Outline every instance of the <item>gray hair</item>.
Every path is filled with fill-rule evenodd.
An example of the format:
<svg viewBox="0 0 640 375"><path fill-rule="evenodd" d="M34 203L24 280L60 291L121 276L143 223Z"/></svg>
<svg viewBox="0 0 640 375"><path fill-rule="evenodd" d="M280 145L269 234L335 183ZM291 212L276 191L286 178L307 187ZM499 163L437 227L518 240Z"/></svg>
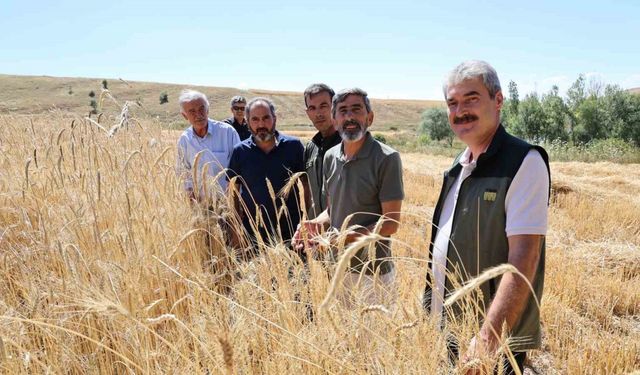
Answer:
<svg viewBox="0 0 640 375"><path fill-rule="evenodd" d="M463 62L457 66L449 73L448 77L443 86L443 92L446 100L447 96L448 87L470 79L481 77L484 85L488 92L491 99L494 99L496 94L502 89L500 83L496 70L488 63L481 60L469 60Z"/></svg>
<svg viewBox="0 0 640 375"><path fill-rule="evenodd" d="M230 106L233 107L235 104L240 103L245 103L247 102L245 97L238 95L237 95L233 97L230 102Z"/></svg>
<svg viewBox="0 0 640 375"><path fill-rule="evenodd" d="M306 88L304 92L304 96L305 106L307 106L307 99L318 94L325 92L329 94L330 95L330 99L334 99L333 98L335 94L334 90L327 85L323 83L315 83Z"/></svg>
<svg viewBox="0 0 640 375"><path fill-rule="evenodd" d="M182 111L184 104L192 102L196 100L200 100L204 101L206 109L209 110L209 102L205 94L201 93L201 92L189 89L185 89L181 91L178 101Z"/></svg>
<svg viewBox="0 0 640 375"><path fill-rule="evenodd" d="M250 112L252 108L252 107L261 102L267 105L269 109L271 114L274 119L276 116L274 103L271 100L264 97L257 97L253 99L248 103L247 104L245 108L245 116L248 120L250 117Z"/></svg>
<svg viewBox="0 0 640 375"><path fill-rule="evenodd" d="M345 101L349 95L354 95L359 96L363 98L365 106L367 113L372 112L371 107L370 100L369 100L367 92L359 88L351 88L347 89L344 89L339 92L333 97L332 104L332 117L335 118L337 107L338 104Z"/></svg>

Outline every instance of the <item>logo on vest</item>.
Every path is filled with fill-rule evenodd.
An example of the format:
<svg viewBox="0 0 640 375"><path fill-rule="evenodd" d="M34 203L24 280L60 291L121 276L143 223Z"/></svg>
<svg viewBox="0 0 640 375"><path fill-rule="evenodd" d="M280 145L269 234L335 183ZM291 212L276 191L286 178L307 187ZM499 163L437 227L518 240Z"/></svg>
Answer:
<svg viewBox="0 0 640 375"><path fill-rule="evenodd" d="M484 196L483 197L484 201L488 201L493 202L496 200L497 196L497 191L493 190L488 190L484 192Z"/></svg>

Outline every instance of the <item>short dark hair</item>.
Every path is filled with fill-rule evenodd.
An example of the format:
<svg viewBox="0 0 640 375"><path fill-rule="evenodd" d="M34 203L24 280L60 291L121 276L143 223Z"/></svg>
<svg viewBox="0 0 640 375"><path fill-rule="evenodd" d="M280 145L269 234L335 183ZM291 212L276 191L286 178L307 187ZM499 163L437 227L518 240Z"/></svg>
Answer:
<svg viewBox="0 0 640 375"><path fill-rule="evenodd" d="M348 96L353 95L359 96L363 98L365 106L367 113L372 112L371 107L370 100L369 100L367 92L359 88L351 88L347 89L344 89L339 92L333 97L332 104L332 117L335 118L337 107L338 104L346 100Z"/></svg>
<svg viewBox="0 0 640 375"><path fill-rule="evenodd" d="M325 92L329 94L332 100L335 94L334 90L327 85L323 83L316 83L311 85L305 89L304 94L305 107L308 106L307 99L318 94Z"/></svg>

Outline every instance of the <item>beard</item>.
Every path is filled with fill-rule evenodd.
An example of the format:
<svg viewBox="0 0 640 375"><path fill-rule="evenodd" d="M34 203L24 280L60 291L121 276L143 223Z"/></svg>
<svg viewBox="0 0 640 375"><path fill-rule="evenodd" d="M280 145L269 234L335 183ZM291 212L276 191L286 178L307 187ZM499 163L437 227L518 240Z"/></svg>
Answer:
<svg viewBox="0 0 640 375"><path fill-rule="evenodd" d="M366 126L365 126L357 121L352 119L346 121L339 127L338 131L342 139L347 142L356 142L361 140L365 134L366 130ZM355 128L349 129L344 128L351 125L355 126Z"/></svg>
<svg viewBox="0 0 640 375"><path fill-rule="evenodd" d="M266 128L258 128L253 134L254 138L261 142L266 142L270 141L274 138L275 134L275 128L270 131Z"/></svg>

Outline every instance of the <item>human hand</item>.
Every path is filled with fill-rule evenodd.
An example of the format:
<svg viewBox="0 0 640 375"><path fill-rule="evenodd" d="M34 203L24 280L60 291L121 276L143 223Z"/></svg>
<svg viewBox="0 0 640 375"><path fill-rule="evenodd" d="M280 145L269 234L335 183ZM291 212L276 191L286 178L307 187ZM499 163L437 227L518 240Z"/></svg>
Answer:
<svg viewBox="0 0 640 375"><path fill-rule="evenodd" d="M316 222L310 221L302 221L298 226L295 233L292 239L292 243L293 247L296 251L302 251L305 247L314 248L317 244L317 240L314 239L321 234L323 228L322 224Z"/></svg>
<svg viewBox="0 0 640 375"><path fill-rule="evenodd" d="M492 373L496 363L496 356L498 347L498 343L496 339L490 339L494 335L489 336L480 333L471 339L467 351L461 355L459 361L461 368L461 373L468 375L473 375L488 374Z"/></svg>

